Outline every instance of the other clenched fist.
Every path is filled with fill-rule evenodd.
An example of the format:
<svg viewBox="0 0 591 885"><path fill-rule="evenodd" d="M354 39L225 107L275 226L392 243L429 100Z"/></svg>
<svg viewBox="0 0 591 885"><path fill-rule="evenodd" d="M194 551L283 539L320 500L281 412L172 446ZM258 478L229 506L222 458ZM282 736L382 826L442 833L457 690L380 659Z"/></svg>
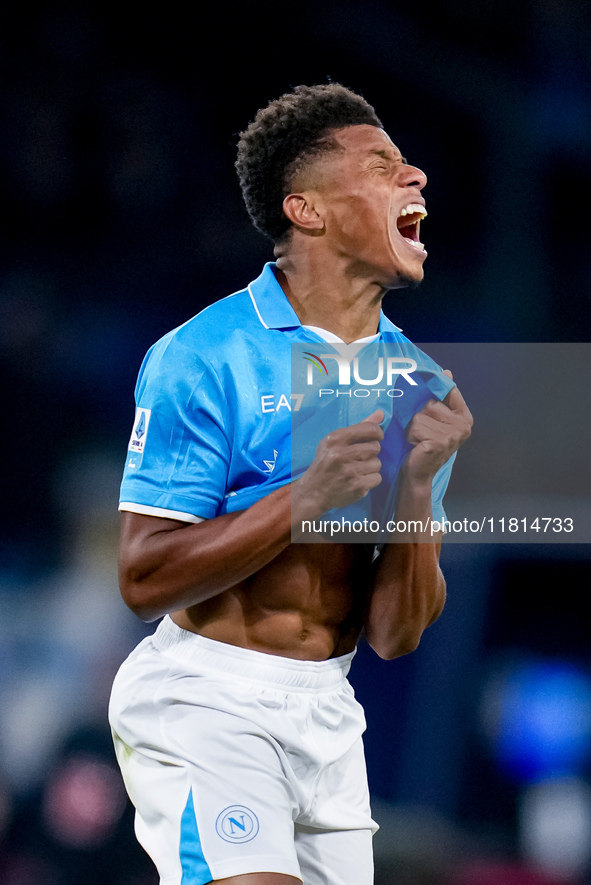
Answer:
<svg viewBox="0 0 591 885"><path fill-rule="evenodd" d="M473 418L458 388L454 387L442 401L430 399L421 410L415 414L406 429L406 439L414 446L406 458L405 468L408 475L417 479L432 478L439 469L470 436L473 423ZM445 373L451 377L451 372Z"/></svg>

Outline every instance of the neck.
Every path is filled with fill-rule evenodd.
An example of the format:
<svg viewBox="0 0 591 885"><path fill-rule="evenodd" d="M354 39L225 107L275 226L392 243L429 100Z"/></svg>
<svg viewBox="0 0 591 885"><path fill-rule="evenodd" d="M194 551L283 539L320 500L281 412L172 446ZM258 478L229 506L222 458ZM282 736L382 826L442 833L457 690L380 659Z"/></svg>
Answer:
<svg viewBox="0 0 591 885"><path fill-rule="evenodd" d="M345 260L322 254L321 250L301 249L292 241L286 251L276 246L277 279L302 324L317 326L334 333L346 343L374 334L378 331L382 299L386 290L377 283L365 278Z"/></svg>

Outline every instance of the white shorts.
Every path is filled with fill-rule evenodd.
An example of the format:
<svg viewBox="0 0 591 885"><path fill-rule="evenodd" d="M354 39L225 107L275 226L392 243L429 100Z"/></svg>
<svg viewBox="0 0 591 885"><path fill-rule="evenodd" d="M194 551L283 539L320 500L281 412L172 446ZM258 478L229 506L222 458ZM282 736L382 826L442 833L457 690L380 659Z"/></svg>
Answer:
<svg viewBox="0 0 591 885"><path fill-rule="evenodd" d="M117 756L130 797L136 808L136 836L158 867L161 885L200 885L231 876L264 871L282 873L302 879L305 885L370 885L373 881L371 838L377 827L371 817L362 739L366 719L346 677L354 653L321 662L299 661L226 645L180 629L166 616L153 636L143 640L123 664L114 682L109 714Z"/></svg>

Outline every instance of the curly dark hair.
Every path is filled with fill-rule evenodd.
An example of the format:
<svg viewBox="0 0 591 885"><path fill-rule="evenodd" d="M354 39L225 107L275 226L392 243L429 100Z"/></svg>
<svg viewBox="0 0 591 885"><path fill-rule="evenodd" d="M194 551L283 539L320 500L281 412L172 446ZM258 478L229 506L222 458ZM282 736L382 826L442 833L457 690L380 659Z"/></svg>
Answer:
<svg viewBox="0 0 591 885"><path fill-rule="evenodd" d="M236 164L241 189L248 213L255 227L276 242L284 237L292 225L282 210L283 200L290 192L293 179L306 163L322 154L340 148L330 136L331 130L353 125L367 124L382 127L373 107L361 96L338 83L310 86L301 85L284 94L259 111L245 131L240 134Z"/></svg>

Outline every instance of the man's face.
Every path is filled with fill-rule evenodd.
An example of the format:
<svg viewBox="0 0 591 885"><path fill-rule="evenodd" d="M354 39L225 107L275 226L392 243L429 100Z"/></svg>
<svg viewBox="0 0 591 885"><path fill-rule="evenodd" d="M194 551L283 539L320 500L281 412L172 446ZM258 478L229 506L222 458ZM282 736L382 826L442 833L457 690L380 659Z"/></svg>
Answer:
<svg viewBox="0 0 591 885"><path fill-rule="evenodd" d="M332 134L344 151L327 154L318 167L315 188L320 195L325 227L325 235L329 236L338 253L352 261L352 267L387 289L418 284L423 278L423 263L427 254L419 240L420 221L426 214L421 190L426 183L426 177L422 171L407 164L389 137L382 129L369 125L358 125L337 130Z"/></svg>

